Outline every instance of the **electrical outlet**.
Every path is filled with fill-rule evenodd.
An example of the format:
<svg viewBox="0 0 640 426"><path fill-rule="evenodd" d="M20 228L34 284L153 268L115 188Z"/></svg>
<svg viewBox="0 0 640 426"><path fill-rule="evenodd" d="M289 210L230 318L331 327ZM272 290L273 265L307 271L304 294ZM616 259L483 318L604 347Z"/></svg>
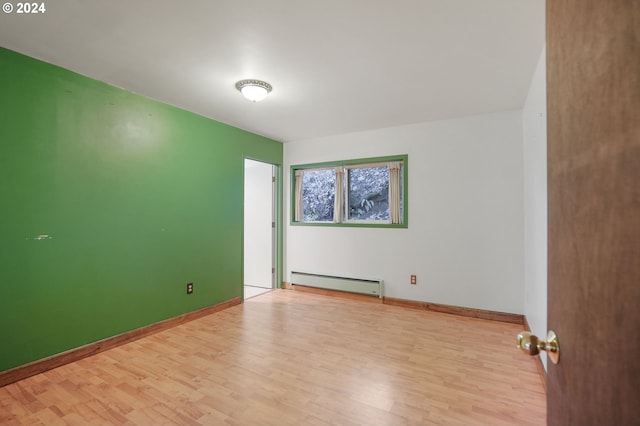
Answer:
<svg viewBox="0 0 640 426"><path fill-rule="evenodd" d="M187 294L192 294L194 290L194 286L192 282L188 283L187 282L186 290Z"/></svg>
<svg viewBox="0 0 640 426"><path fill-rule="evenodd" d="M417 276L415 275L411 275L410 278L410 284L412 285L416 285L417 283Z"/></svg>

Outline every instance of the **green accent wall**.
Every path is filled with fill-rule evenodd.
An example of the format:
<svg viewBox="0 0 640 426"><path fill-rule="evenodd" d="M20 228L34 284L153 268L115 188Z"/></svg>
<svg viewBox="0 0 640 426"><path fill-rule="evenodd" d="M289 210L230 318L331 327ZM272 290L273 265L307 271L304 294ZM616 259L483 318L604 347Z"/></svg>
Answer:
<svg viewBox="0 0 640 426"><path fill-rule="evenodd" d="M242 295L242 235L244 156L282 166L283 144L108 85L0 47L0 372L20 365ZM186 295L186 283L194 282L194 294Z"/></svg>

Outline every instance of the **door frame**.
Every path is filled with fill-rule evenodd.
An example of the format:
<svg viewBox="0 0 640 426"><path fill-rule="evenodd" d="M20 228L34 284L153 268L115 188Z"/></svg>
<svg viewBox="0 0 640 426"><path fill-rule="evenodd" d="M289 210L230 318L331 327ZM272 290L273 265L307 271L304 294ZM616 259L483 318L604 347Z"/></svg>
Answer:
<svg viewBox="0 0 640 426"><path fill-rule="evenodd" d="M242 249L241 258L241 297L244 302L244 279L245 251L244 243L245 225L245 208L244 204L245 186L245 160L250 160L270 165L274 168L272 175L275 179L272 192L273 204L273 221L275 225L273 232L272 245L272 264L276 271L272 275L272 288L277 289L282 288L283 264L283 217L282 219L283 208L282 193L283 195L282 178L282 164L272 162L255 156L244 155L242 159L242 197L243 201L242 216L242 241L241 245Z"/></svg>

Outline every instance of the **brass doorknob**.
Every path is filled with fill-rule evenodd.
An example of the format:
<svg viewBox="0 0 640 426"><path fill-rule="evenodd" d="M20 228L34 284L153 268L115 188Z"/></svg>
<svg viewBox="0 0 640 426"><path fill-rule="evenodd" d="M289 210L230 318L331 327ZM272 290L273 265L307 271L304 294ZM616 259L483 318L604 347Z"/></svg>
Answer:
<svg viewBox="0 0 640 426"><path fill-rule="evenodd" d="M542 351L546 351L549 359L555 364L559 363L560 350L558 337L552 329L548 333L546 341L542 341L536 336L529 332L522 332L517 335L517 347L527 354L533 356L538 355Z"/></svg>

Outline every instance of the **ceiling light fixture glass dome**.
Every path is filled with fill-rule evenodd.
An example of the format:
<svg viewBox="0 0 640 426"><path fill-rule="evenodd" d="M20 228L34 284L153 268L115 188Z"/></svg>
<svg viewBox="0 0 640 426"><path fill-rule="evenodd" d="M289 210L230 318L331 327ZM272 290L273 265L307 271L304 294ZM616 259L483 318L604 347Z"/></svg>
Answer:
<svg viewBox="0 0 640 426"><path fill-rule="evenodd" d="M253 102L257 102L265 99L272 89L271 85L265 82L260 80L249 79L247 80L241 80L236 83L236 87L243 95L247 99Z"/></svg>

